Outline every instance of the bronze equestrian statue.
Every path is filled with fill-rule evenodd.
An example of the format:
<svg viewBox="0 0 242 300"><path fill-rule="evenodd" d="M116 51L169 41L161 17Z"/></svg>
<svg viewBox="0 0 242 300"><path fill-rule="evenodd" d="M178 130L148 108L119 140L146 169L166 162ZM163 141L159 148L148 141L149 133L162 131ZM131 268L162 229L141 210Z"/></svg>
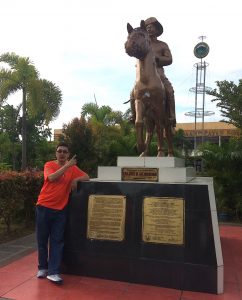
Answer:
<svg viewBox="0 0 242 300"><path fill-rule="evenodd" d="M134 87L131 94L131 108L133 105L133 113L135 117L135 126L137 137L137 141L138 151L141 153L140 156L147 156L149 153L149 148L155 128L157 134L158 152L157 156L164 156L164 131L166 136L168 147L168 156L174 156L174 153L172 141L172 128L175 124L175 119L171 117L167 103L167 92L157 67L158 59L152 45L151 33L149 34L148 29L144 21L141 20L140 27L134 29L129 23L127 24L128 38L125 44L125 49L128 55L137 58L136 71L136 79ZM146 129L146 137L144 142L143 135L144 125ZM159 32L161 32L161 27Z"/></svg>

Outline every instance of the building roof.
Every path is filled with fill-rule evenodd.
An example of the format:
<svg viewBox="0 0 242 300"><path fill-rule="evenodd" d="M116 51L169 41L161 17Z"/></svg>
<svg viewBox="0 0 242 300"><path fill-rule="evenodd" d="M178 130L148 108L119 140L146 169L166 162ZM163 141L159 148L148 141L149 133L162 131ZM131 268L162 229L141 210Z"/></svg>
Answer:
<svg viewBox="0 0 242 300"><path fill-rule="evenodd" d="M234 125L223 122L204 122L204 129L230 129L237 130L237 129ZM194 122L192 123L177 123L176 129L190 130L194 130L195 129L195 125ZM197 122L196 124L197 130L202 129L202 122Z"/></svg>
<svg viewBox="0 0 242 300"><path fill-rule="evenodd" d="M239 136L240 134L240 130L233 125L225 122L207 122L201 123L203 122L198 122L197 121L196 126L197 135L210 136ZM195 123L177 123L176 130L181 129L184 131L185 136L194 136L195 128ZM203 125L204 123L204 127L203 129Z"/></svg>

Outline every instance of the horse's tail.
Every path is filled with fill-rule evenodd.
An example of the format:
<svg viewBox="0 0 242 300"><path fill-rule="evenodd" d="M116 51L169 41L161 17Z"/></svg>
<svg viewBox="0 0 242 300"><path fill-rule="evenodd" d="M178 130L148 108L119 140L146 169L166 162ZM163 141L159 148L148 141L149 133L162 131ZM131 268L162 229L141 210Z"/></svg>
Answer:
<svg viewBox="0 0 242 300"><path fill-rule="evenodd" d="M125 102L122 103L125 104L129 103L132 99L130 99Z"/></svg>

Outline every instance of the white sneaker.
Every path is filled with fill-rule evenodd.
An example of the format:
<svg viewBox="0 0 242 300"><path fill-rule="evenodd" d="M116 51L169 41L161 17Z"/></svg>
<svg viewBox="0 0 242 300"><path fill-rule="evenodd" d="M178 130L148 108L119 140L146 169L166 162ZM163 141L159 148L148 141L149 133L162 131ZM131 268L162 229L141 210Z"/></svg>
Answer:
<svg viewBox="0 0 242 300"><path fill-rule="evenodd" d="M48 279L54 283L58 284L62 284L63 281L59 274L55 274L53 275L48 275L47 278Z"/></svg>
<svg viewBox="0 0 242 300"><path fill-rule="evenodd" d="M43 269L39 270L37 274L37 278L45 278L47 276L48 270L46 269Z"/></svg>

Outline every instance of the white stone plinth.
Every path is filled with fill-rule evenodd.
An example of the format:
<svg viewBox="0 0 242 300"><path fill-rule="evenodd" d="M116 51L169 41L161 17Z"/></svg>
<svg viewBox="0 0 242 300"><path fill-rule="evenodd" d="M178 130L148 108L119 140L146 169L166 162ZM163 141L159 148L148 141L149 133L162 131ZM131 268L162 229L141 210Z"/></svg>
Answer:
<svg viewBox="0 0 242 300"><path fill-rule="evenodd" d="M137 157L120 156L117 160L117 166L120 167L155 167L159 168L164 167L169 167L173 168L178 167L185 167L185 163L184 159L175 157Z"/></svg>
<svg viewBox="0 0 242 300"><path fill-rule="evenodd" d="M195 169L192 167L187 167L173 168L165 167L163 168L159 168L159 182L162 183L185 183L191 181L196 175Z"/></svg>
<svg viewBox="0 0 242 300"><path fill-rule="evenodd" d="M111 181L121 181L121 167L109 166L99 166L98 169L98 176L97 180L106 181L104 180Z"/></svg>
<svg viewBox="0 0 242 300"><path fill-rule="evenodd" d="M190 167L185 168L185 167L176 168L166 167L161 167L163 168L159 168L159 175L158 182L163 183L184 183L188 182L194 178L195 176L195 169ZM121 181L122 179L122 169L121 167L109 166L99 166L98 169L98 178L95 180L106 181Z"/></svg>

